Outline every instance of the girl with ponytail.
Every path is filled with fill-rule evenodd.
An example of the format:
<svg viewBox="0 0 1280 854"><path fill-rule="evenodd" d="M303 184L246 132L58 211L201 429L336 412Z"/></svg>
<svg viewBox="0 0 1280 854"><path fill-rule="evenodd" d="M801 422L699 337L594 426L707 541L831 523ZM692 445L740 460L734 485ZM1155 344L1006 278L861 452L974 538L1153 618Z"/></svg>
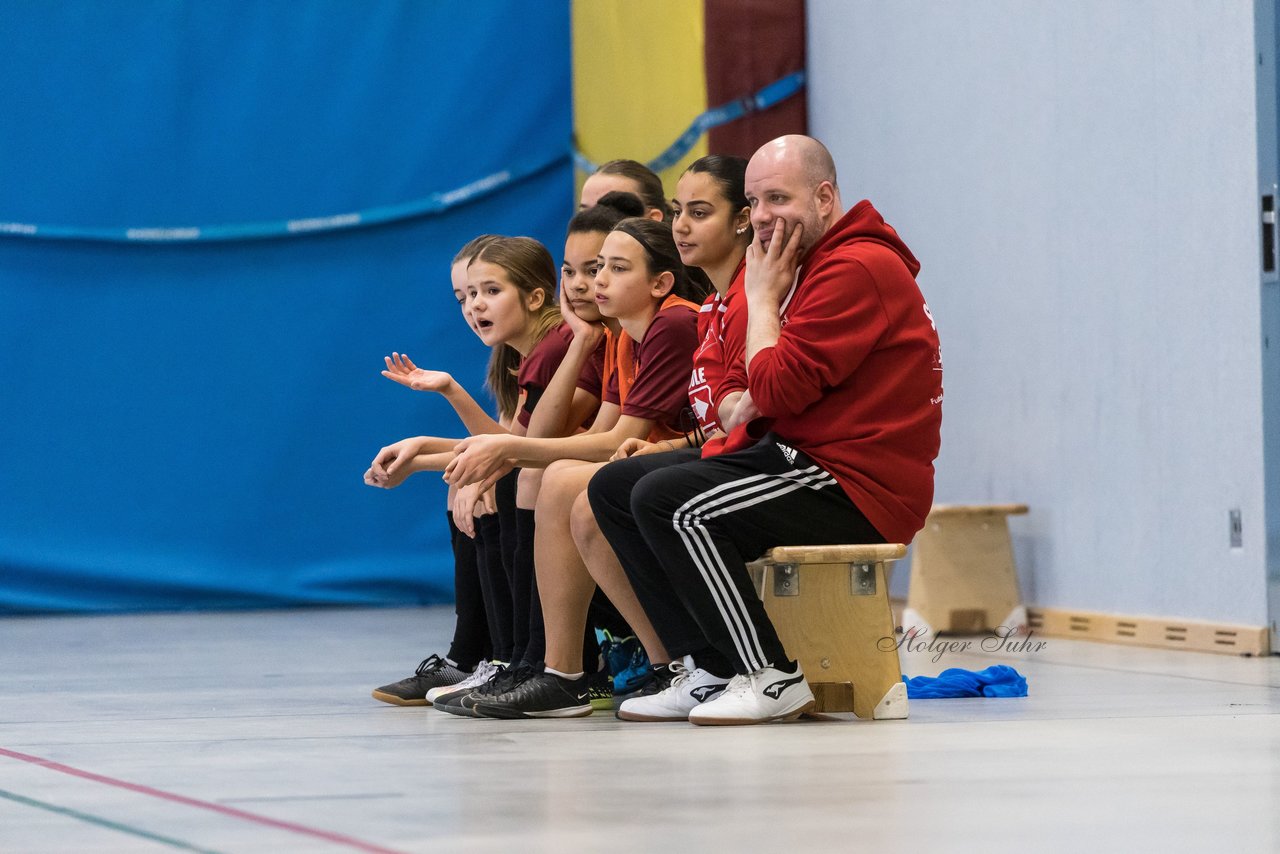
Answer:
<svg viewBox="0 0 1280 854"><path fill-rule="evenodd" d="M579 210L586 210L600 203L605 195L614 191L632 194L641 200L644 209L634 215L669 222L671 217L671 209L660 177L646 166L634 160L618 159L603 164L584 182L580 196Z"/></svg>

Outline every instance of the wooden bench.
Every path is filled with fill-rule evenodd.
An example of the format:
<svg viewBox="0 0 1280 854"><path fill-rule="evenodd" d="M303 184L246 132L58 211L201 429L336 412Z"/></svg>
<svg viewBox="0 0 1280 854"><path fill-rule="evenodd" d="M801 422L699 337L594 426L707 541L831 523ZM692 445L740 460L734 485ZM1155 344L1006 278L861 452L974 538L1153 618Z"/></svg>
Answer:
<svg viewBox="0 0 1280 854"><path fill-rule="evenodd" d="M908 598L902 621L904 631L910 635L949 633L1013 632L1026 630L1027 616L1020 593L1007 518L1029 512L1024 504L991 505L935 505L913 543Z"/></svg>
<svg viewBox="0 0 1280 854"><path fill-rule="evenodd" d="M901 544L776 547L749 566L766 610L788 654L798 660L815 695L817 712L853 712L858 718L897 719L907 718L907 696L900 666L894 620L888 596L886 565L902 557L907 549Z"/></svg>

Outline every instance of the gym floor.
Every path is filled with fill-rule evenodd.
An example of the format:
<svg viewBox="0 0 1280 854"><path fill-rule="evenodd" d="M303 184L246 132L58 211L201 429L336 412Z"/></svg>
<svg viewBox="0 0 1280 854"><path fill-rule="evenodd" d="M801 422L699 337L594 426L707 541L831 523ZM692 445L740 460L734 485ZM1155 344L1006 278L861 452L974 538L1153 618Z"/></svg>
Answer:
<svg viewBox="0 0 1280 854"><path fill-rule="evenodd" d="M1143 649L1048 638L1038 651L985 650L977 639L967 648L903 653L903 671L913 676L1006 663L1028 676L1029 698L912 700L909 720L868 722L847 715L760 727L700 728L685 724L626 724L607 713L561 721L480 721L380 704L369 690L409 674L420 659L445 650L452 626L451 608L423 608L4 618L0 628L0 852L219 852L708 850L713 851L1280 851L1280 660Z"/></svg>

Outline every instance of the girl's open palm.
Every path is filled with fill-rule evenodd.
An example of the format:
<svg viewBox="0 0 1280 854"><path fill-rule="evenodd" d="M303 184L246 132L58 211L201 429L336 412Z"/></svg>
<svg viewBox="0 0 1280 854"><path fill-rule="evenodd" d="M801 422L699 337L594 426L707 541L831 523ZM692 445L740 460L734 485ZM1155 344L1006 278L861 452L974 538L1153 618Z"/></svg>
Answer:
<svg viewBox="0 0 1280 854"><path fill-rule="evenodd" d="M407 355L393 353L390 357L383 357L387 368L381 372L383 376L417 391L444 392L453 381L452 376L446 372L421 369L416 366Z"/></svg>

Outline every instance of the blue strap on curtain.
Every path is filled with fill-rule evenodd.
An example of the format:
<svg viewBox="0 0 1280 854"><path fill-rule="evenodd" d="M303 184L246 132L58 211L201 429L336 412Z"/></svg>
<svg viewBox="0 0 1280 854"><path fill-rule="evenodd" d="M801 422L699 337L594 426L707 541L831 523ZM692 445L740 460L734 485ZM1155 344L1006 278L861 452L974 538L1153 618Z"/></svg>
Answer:
<svg viewBox="0 0 1280 854"><path fill-rule="evenodd" d="M799 71L785 76L754 93L708 110L695 118L688 128L663 152L645 164L652 170L659 173L678 163L694 147L701 136L709 130L732 122L750 113L759 112L770 108L799 92L805 85L805 71ZM588 174L593 173L599 166L575 148L574 161L578 169Z"/></svg>
<svg viewBox="0 0 1280 854"><path fill-rule="evenodd" d="M0 222L0 234L41 238L152 243L229 241L276 238L373 226L423 216L443 213L457 206L498 192L512 185L563 163L567 155L547 161L527 161L469 182L459 187L403 203L373 207L363 210L285 220L221 225L189 226L95 227L27 224Z"/></svg>

